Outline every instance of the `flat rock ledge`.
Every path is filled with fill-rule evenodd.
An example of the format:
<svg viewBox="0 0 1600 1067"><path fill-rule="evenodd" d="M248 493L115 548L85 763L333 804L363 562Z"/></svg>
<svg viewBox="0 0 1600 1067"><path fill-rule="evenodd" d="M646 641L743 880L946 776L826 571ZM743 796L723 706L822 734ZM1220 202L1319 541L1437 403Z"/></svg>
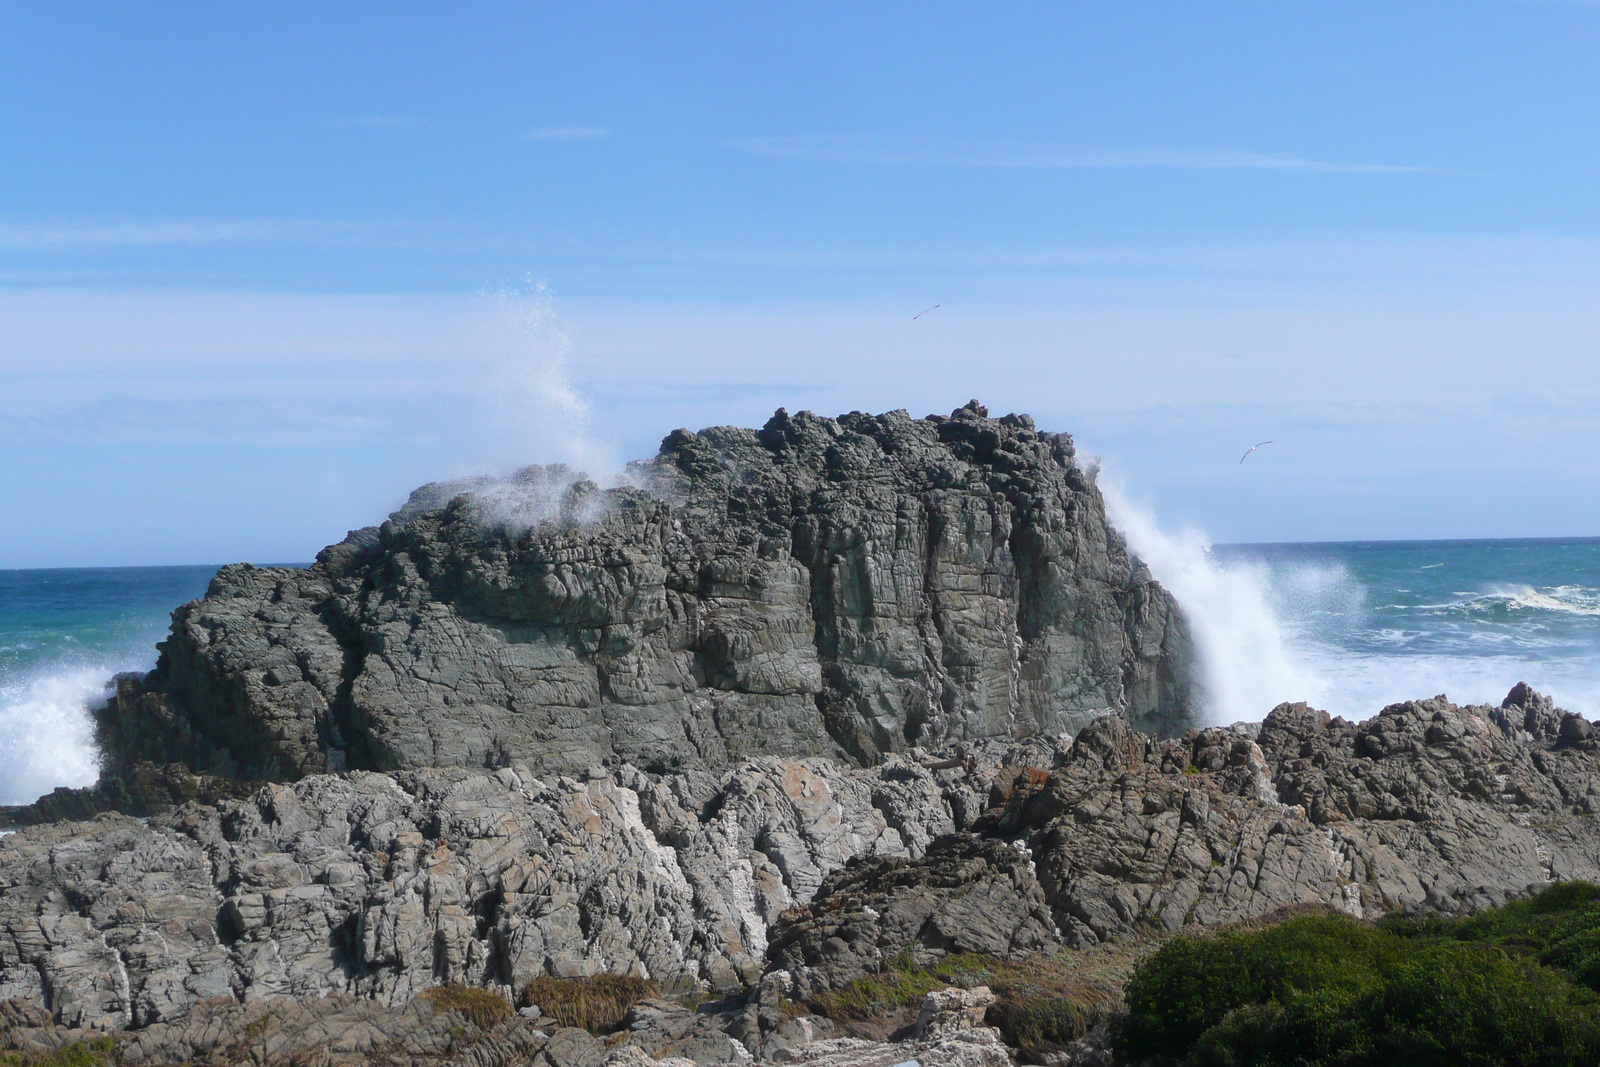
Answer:
<svg viewBox="0 0 1600 1067"><path fill-rule="evenodd" d="M0 1021L15 1048L114 1032L131 1062L203 1061L208 1051L175 1034L261 1032L286 1011L312 1032L423 1042L391 1053L410 1063L546 1061L554 1067L599 1067L536 1043L561 1038L527 1019L466 1047L416 1005L428 989L450 982L497 991L509 1002L537 975L631 974L654 981L665 995L711 995L718 1011L661 1008L634 1031L648 1055L728 1063L746 1056L874 1065L891 1052L849 1045L825 1023L785 1007L890 965L968 951L1013 958L1215 927L1308 905L1368 916L1399 908L1459 912L1498 904L1558 879L1600 879L1600 755L1591 724L1519 685L1500 707L1454 705L1442 697L1394 705L1357 724L1299 705L1280 705L1259 727L1210 728L1161 742L1111 714L1068 736L890 754L870 769L824 757L747 759L721 769L651 774L626 764L573 775L537 775L525 765L311 775L210 804L191 801L144 820L113 814L25 828L0 839ZM990 1063L970 1035L943 1062ZM675 1018L675 1042L646 1040ZM302 1052L316 1041L301 1035L283 1043ZM269 1047L252 1060L280 1063Z"/></svg>

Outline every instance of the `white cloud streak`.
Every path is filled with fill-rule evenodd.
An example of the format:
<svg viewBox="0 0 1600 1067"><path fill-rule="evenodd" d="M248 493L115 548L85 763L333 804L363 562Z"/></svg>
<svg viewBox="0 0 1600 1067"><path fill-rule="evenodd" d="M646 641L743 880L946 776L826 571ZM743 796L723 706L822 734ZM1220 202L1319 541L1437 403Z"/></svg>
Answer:
<svg viewBox="0 0 1600 1067"><path fill-rule="evenodd" d="M208 220L202 219L113 222L73 222L0 224L0 249L20 250L83 247L136 247L140 246L287 243L319 243L370 236L374 228L363 224L323 220Z"/></svg>
<svg viewBox="0 0 1600 1067"><path fill-rule="evenodd" d="M948 295L938 316L912 322L919 303L877 295L851 303L561 300L559 321L547 324L536 305L523 319L466 296L364 296L71 288L0 290L0 449L15 457L0 477L30 523L9 528L9 565L181 558L298 558L395 505L414 484L517 462L570 458L588 399L596 441L623 456L647 454L672 426L759 425L774 409L947 411L974 395L996 410L1029 410L1047 427L1078 431L1082 445L1116 459L1173 514L1206 527L1219 539L1570 534L1600 524L1600 450L1591 430L1600 414L1600 325L1589 280L1600 274L1600 245L1528 241L1511 259L1504 241L1417 248L1403 261L1394 247L1236 250L1222 261L1273 264L1304 258L1338 269L1243 285L1207 257L1179 249L1172 276L1123 277L1108 298L1019 300L1009 284L1004 304ZM122 526L89 521L86 499L145 530L132 542ZM1236 464L1244 446L1275 437L1271 463ZM1376 264L1391 273L1357 291L1340 278L1367 277ZM566 334L571 336L573 381L560 374Z"/></svg>
<svg viewBox="0 0 1600 1067"><path fill-rule="evenodd" d="M756 156L797 161L868 165L926 166L1001 169L1071 169L1125 167L1149 167L1206 170L1255 170L1366 174L1422 172L1431 169L1419 166L1321 160L1245 151L1153 148L1096 148L954 139L866 136L801 135L746 138L734 141L735 146Z"/></svg>

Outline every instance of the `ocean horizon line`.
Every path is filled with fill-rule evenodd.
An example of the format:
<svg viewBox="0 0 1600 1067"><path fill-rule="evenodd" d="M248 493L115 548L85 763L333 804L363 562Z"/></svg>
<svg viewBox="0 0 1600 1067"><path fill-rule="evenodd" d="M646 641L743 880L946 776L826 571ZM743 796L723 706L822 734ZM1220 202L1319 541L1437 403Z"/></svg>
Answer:
<svg viewBox="0 0 1600 1067"><path fill-rule="evenodd" d="M1414 545L1447 546L1455 545L1534 544L1600 542L1600 534L1581 535L1468 537L1446 538L1381 538L1269 541L1233 541L1212 543L1212 549L1308 548L1344 547L1348 548L1373 547L1394 548ZM231 560L226 562L169 563L165 564L86 564L66 566L26 567L0 567L0 574L82 571L111 571L166 570L208 567L215 568L240 563L250 563L254 566L308 568L315 560L280 560L265 562Z"/></svg>

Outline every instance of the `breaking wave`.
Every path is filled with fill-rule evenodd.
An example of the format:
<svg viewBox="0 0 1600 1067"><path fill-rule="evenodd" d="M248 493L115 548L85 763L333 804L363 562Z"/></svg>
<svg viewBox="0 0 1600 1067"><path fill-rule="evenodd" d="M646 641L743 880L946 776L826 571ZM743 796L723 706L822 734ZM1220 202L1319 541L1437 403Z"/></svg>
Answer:
<svg viewBox="0 0 1600 1067"><path fill-rule="evenodd" d="M1506 582L1494 576L1507 570L1570 573L1575 566L1593 566L1540 544L1452 544L1420 550L1450 552L1449 562L1416 563L1417 543L1231 546L1216 552L1201 532L1164 530L1150 511L1132 503L1119 485L1102 482L1109 517L1156 578L1174 594L1190 622L1198 652L1205 721L1258 720L1280 701L1302 701L1350 719L1366 719L1391 703L1443 694L1460 703L1497 704L1521 680L1552 696L1560 706L1594 717L1600 714L1600 588L1574 583Z"/></svg>
<svg viewBox="0 0 1600 1067"><path fill-rule="evenodd" d="M1539 589L1529 585L1492 585L1481 593L1467 592L1457 593L1460 599L1444 603L1420 605L1416 610L1443 614L1469 612L1504 614L1515 612L1552 612L1584 616L1600 616L1600 589L1576 585L1564 585Z"/></svg>

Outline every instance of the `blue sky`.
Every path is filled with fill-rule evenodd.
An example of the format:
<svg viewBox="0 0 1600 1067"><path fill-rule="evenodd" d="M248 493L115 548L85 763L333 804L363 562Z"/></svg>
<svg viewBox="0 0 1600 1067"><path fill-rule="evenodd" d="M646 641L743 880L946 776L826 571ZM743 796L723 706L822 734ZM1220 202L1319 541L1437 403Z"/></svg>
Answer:
<svg viewBox="0 0 1600 1067"><path fill-rule="evenodd" d="M1068 431L1168 522L1198 525L1220 540L1600 534L1600 128L1600 5L1529 0L1471 3L277 5L4 3L0 14L0 567L296 559L389 509L418 481L536 460L574 460L597 469L646 452L672 427L761 422L773 409L946 411L973 396ZM1274 439L1242 466L1244 447Z"/></svg>

